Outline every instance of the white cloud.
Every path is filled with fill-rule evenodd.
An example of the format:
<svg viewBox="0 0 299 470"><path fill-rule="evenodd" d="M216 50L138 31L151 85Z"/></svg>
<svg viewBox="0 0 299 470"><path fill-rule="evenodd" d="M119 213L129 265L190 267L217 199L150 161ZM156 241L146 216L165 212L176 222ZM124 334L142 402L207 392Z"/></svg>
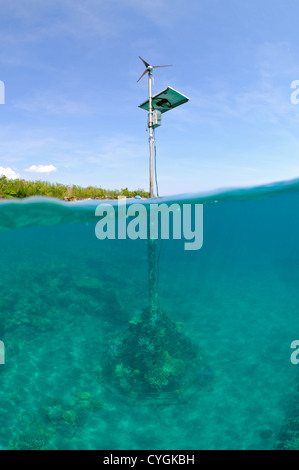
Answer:
<svg viewBox="0 0 299 470"><path fill-rule="evenodd" d="M25 169L26 172L41 173L49 173L55 171L56 171L56 167L52 165L33 165L27 169Z"/></svg>
<svg viewBox="0 0 299 470"><path fill-rule="evenodd" d="M16 173L15 171L10 168L9 167L5 168L1 166L0 167L0 176L5 176L9 179L16 179L20 178L20 174Z"/></svg>

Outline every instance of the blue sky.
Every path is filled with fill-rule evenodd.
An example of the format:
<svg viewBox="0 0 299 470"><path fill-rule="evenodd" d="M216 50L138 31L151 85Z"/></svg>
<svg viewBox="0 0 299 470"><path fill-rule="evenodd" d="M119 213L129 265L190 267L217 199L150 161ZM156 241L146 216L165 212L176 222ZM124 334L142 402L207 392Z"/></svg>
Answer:
<svg viewBox="0 0 299 470"><path fill-rule="evenodd" d="M173 64L172 68L156 69L153 92L157 92L169 85L190 97L188 103L163 115L161 127L156 130L158 179L160 194L165 195L231 187L254 185L299 177L299 105L291 103L291 82L299 79L299 39L298 28L299 4L293 0L179 0L11 0L7 2L0 0L0 80L5 84L5 104L0 105L0 172L32 180L40 179L67 184L94 185L112 189L125 187L148 189L148 152L147 113L137 107L148 97L147 77L136 83L144 69L139 55L153 65Z"/></svg>

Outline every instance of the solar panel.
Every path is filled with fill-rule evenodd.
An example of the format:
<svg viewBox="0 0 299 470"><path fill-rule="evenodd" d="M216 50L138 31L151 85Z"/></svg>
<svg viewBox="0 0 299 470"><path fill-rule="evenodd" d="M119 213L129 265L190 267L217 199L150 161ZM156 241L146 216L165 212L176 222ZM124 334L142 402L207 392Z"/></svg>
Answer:
<svg viewBox="0 0 299 470"><path fill-rule="evenodd" d="M171 87L167 87L167 88L156 94L152 96L152 102L153 110L159 110L162 114L189 101L189 98L184 95ZM139 107L149 112L149 99L143 103Z"/></svg>

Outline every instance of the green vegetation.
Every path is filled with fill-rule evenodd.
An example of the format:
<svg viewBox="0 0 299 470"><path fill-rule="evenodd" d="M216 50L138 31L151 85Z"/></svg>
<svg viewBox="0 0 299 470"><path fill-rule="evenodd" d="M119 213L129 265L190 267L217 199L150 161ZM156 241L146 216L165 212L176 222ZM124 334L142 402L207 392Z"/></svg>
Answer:
<svg viewBox="0 0 299 470"><path fill-rule="evenodd" d="M0 176L0 198L25 198L31 196L47 196L70 201L90 198L93 199L117 199L118 196L134 197L138 195L145 198L149 198L149 193L141 189L130 191L126 188L119 190L108 190L97 187L89 186L85 188L75 185L69 186L57 183L51 183L43 181L27 181L19 179L12 180L8 179L4 176Z"/></svg>

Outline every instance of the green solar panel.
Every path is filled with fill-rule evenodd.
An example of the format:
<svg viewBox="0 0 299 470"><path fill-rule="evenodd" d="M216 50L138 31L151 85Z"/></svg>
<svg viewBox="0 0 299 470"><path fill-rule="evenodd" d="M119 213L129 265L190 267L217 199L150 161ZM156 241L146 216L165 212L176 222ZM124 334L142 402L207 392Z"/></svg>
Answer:
<svg viewBox="0 0 299 470"><path fill-rule="evenodd" d="M170 87L167 88L160 92L152 96L152 105L154 110L159 110L162 114L180 105L189 101L189 98L174 89ZM149 100L148 100L138 106L141 108L149 111Z"/></svg>

